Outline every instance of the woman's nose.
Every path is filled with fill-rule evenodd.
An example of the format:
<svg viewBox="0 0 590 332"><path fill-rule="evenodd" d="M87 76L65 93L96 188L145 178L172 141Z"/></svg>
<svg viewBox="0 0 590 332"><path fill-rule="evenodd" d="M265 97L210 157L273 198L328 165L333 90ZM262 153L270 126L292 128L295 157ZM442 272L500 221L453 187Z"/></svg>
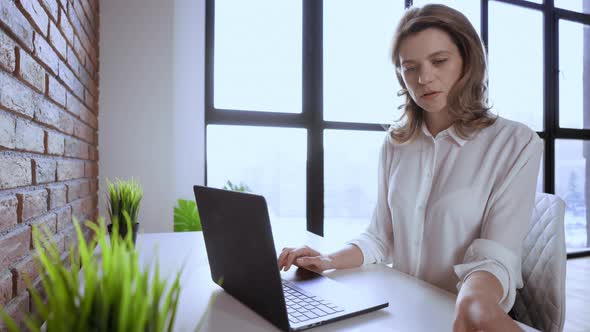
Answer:
<svg viewBox="0 0 590 332"><path fill-rule="evenodd" d="M425 68L420 71L418 79L418 83L424 85L430 83L433 79L432 71L429 68Z"/></svg>

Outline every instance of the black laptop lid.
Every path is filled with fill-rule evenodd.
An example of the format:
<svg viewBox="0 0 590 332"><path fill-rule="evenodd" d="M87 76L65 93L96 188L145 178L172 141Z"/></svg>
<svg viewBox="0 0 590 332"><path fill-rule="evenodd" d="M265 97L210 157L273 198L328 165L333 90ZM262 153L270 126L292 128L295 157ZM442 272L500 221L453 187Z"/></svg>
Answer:
<svg viewBox="0 0 590 332"><path fill-rule="evenodd" d="M200 186L194 186L194 191L201 221L203 234L213 281L223 280L221 286L231 295L283 330L288 330L289 326L275 248L265 199L261 196Z"/></svg>

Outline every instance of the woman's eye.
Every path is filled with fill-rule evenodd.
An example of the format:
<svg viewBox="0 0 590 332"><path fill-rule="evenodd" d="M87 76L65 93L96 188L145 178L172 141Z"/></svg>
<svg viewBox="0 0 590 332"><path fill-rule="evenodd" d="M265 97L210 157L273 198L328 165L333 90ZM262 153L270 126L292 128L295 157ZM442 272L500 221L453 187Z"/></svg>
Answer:
<svg viewBox="0 0 590 332"><path fill-rule="evenodd" d="M404 72L411 72L415 71L415 67L404 67Z"/></svg>
<svg viewBox="0 0 590 332"><path fill-rule="evenodd" d="M435 60L434 59L433 64L438 65L439 65L447 61L447 59L437 59L439 60Z"/></svg>

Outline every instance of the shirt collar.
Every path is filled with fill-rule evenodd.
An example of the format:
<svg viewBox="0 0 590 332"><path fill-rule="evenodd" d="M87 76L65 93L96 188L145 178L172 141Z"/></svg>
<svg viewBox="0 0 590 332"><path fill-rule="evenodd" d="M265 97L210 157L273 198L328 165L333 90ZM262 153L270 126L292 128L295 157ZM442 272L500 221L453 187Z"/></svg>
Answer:
<svg viewBox="0 0 590 332"><path fill-rule="evenodd" d="M466 140L460 137L456 131L456 130L453 124L452 126L440 132L437 136L437 138L441 138L446 136L450 136L459 146L463 146L466 142ZM425 122L423 122L422 125L422 132L428 137L434 138L427 127Z"/></svg>

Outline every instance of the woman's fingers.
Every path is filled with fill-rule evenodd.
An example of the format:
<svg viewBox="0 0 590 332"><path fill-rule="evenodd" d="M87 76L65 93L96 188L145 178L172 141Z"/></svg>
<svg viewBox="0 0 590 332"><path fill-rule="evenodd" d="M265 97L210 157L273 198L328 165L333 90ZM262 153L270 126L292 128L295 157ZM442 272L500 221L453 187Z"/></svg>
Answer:
<svg viewBox="0 0 590 332"><path fill-rule="evenodd" d="M314 256L318 256L321 254L308 246L303 246L294 249L292 248L284 248L281 253L278 259L278 263L279 269L284 269L284 271L288 271L293 264L296 259L301 257Z"/></svg>
<svg viewBox="0 0 590 332"><path fill-rule="evenodd" d="M285 267L284 271L288 271L296 258L298 258L304 255L305 255L304 251L299 248L294 250L293 250L288 253L286 259Z"/></svg>
<svg viewBox="0 0 590 332"><path fill-rule="evenodd" d="M285 247L287 248L283 248L280 255L279 256L277 264L278 263L279 270L280 270L284 267L285 263L285 260L288 254L294 248Z"/></svg>
<svg viewBox="0 0 590 332"><path fill-rule="evenodd" d="M317 256L313 257L301 257L295 260L295 265L299 266L313 271L320 272L333 268L329 259L323 256Z"/></svg>

